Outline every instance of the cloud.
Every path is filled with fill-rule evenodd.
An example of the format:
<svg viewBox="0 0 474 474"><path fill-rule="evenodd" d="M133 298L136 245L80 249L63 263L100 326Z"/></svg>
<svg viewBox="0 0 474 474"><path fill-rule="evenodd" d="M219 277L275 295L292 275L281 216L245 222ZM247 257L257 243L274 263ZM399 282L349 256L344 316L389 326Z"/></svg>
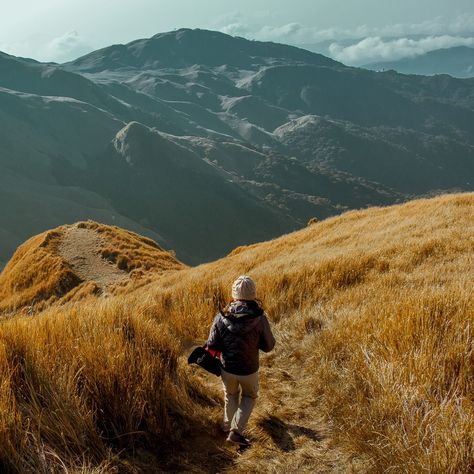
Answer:
<svg viewBox="0 0 474 474"><path fill-rule="evenodd" d="M235 12L219 19L215 24L217 29L225 33L263 41L273 41L296 44L308 44L326 41L339 41L345 39L357 39L369 37L402 37L412 35L423 35L436 36L447 35L458 36L474 34L474 14L462 14L450 20L440 17L418 23L404 23L388 25L380 27L373 27L365 25L360 25L354 28L345 29L336 27L322 29L314 26L304 26L298 23L290 23L278 26L272 25L257 25L241 14Z"/></svg>
<svg viewBox="0 0 474 474"><path fill-rule="evenodd" d="M25 38L20 42L0 43L0 50L12 55L24 57L32 57L37 60L42 61L65 62L74 59L87 53L95 49L79 35L78 32L73 30L55 38L52 38L42 34Z"/></svg>
<svg viewBox="0 0 474 474"><path fill-rule="evenodd" d="M48 43L45 46L41 54L44 60L47 60L59 62L63 62L71 60L83 55L95 49L87 43L78 33L78 32L74 30L69 32L68 32L61 36L53 39Z"/></svg>
<svg viewBox="0 0 474 474"><path fill-rule="evenodd" d="M239 13L235 12L220 18L215 27L225 33L250 39L279 42L298 45L315 45L317 51L350 65L361 65L373 62L397 60L402 58L420 55L433 50L458 46L474 46L474 14L469 14L460 15L450 20L440 17L417 23L404 23L373 27L365 25L360 25L354 28L344 29L336 27L321 29L314 27L304 26L298 23L290 23L278 26L265 26L257 25Z"/></svg>
<svg viewBox="0 0 474 474"><path fill-rule="evenodd" d="M360 65L378 62L391 61L409 57L414 57L434 50L459 46L470 46L474 47L474 37L464 37L445 35L440 36L431 36L420 39L402 38L391 40L385 40L380 37L368 37L350 46L345 46L338 43L332 43L329 47L330 56L344 63L351 65Z"/></svg>
<svg viewBox="0 0 474 474"><path fill-rule="evenodd" d="M271 41L298 44L316 42L333 39L341 36L342 30L334 28L321 30L313 27L305 27L298 23L290 23L279 26L264 25L266 26L253 26L250 22L243 19L234 18L234 21L218 28L221 32L235 36L241 36L250 39L265 41ZM353 31L346 31L344 37L348 34L352 37Z"/></svg>
<svg viewBox="0 0 474 474"><path fill-rule="evenodd" d="M248 38L252 38L254 34L253 30L247 25L243 23L237 22L233 22L217 29L223 33L228 34L234 36L239 36Z"/></svg>
<svg viewBox="0 0 474 474"><path fill-rule="evenodd" d="M474 34L474 14L466 13L449 20L443 17L439 17L419 23L407 24L394 24L381 27L371 28L369 36L396 36L419 35L437 36L448 35L460 36Z"/></svg>

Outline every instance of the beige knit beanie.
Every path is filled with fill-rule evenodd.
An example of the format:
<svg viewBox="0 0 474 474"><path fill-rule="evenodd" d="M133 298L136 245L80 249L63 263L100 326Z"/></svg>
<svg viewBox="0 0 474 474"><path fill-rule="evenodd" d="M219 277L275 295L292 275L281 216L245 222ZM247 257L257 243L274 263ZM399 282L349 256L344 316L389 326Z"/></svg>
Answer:
<svg viewBox="0 0 474 474"><path fill-rule="evenodd" d="M256 300L256 286L254 281L248 276L243 276L239 276L234 282L232 286L232 297L237 300Z"/></svg>

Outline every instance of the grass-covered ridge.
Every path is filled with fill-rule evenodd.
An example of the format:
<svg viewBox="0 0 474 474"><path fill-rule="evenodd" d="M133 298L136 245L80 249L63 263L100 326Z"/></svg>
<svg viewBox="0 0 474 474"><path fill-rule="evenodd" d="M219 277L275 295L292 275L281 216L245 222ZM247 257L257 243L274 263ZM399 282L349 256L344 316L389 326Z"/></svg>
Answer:
<svg viewBox="0 0 474 474"><path fill-rule="evenodd" d="M473 304L474 194L460 194L410 202L400 206L353 211L268 242L240 248L227 257L209 264L154 275L149 285L109 298L90 297L74 303L55 304L33 317L17 316L0 323L0 471L57 471L110 472L115 466L135 473L146 468L211 472L228 468L238 472L344 472L352 468L357 472L423 472L468 472L473 466L474 394ZM275 352L263 357L261 375L262 390L252 422L255 446L238 460L225 447L216 427L221 412L219 384L186 367L183 356L194 342L204 339L217 306L229 297L230 282L241 273L249 273L257 281L258 291L275 329L277 344Z"/></svg>
<svg viewBox="0 0 474 474"><path fill-rule="evenodd" d="M114 294L149 282L152 274L156 276L162 272L178 270L185 266L177 260L174 254L164 250L152 240L127 230L90 221L85 221L56 228L33 237L20 246L0 276L0 312L26 310L36 312L52 304L78 300L93 294L99 294L104 291L97 282L84 277L74 269L74 259L83 259L85 254L96 254L112 267L127 273L127 278L109 286L108 291ZM65 255L62 246L69 239L82 239L82 235L74 237L73 231L87 231L95 237L94 242L84 245L71 255ZM69 248L78 243L73 241Z"/></svg>

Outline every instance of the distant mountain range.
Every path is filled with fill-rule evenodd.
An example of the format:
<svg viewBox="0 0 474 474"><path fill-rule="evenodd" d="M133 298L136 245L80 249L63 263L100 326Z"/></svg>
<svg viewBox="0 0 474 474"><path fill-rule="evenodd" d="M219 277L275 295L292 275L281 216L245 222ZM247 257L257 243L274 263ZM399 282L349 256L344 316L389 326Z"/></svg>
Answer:
<svg viewBox="0 0 474 474"><path fill-rule="evenodd" d="M449 48L436 50L417 56L410 58L406 58L396 61L374 63L364 66L369 69L378 70L378 71L391 69L401 73L408 74L430 75L441 74L448 74L455 77L462 78L470 78L474 77L474 48L463 46Z"/></svg>
<svg viewBox="0 0 474 474"><path fill-rule="evenodd" d="M55 226L89 218L109 224L117 224L153 238L166 248L176 249L178 257L190 264L220 257L234 247L269 238L303 226L312 216L323 218L353 208L397 202L413 196L447 190L474 190L474 81L442 77L405 76L391 71L382 73L348 67L326 57L286 45L245 40L210 31L185 29L102 49L64 65L45 64L0 53L0 265L10 257L17 245L29 236Z"/></svg>

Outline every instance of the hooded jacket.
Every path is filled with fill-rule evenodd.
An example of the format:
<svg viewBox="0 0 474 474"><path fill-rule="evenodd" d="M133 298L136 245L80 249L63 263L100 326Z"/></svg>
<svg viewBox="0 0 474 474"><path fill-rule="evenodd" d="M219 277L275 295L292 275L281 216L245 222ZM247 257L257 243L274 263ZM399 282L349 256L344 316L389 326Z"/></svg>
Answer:
<svg viewBox="0 0 474 474"><path fill-rule="evenodd" d="M207 344L208 348L221 352L221 362L225 371L236 375L249 375L257 371L259 367L259 350L269 352L274 348L275 342L267 317L261 308L251 306L245 301L234 301L230 306L229 311L224 314L218 313L212 325Z"/></svg>

